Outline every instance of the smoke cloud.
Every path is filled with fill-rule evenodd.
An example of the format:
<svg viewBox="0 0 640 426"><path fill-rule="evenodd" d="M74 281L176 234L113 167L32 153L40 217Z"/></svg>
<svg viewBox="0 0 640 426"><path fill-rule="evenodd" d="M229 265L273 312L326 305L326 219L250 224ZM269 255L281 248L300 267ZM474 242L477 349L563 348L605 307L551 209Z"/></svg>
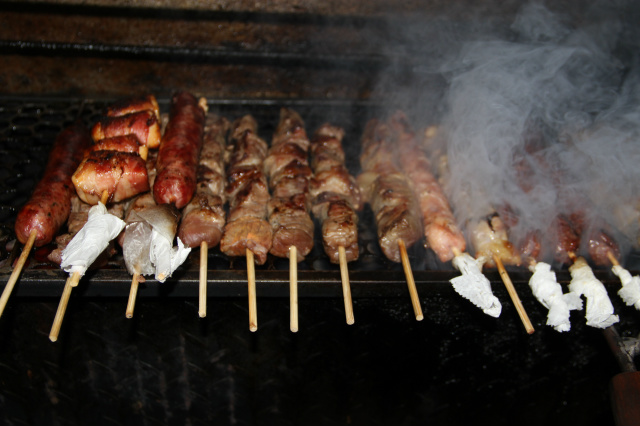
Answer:
<svg viewBox="0 0 640 426"><path fill-rule="evenodd" d="M456 48L439 56L438 73L444 77L444 90L436 102L434 94L425 94L428 102L413 101L412 116L433 116L435 110L440 128L440 152L446 154L448 169L445 188L461 226L498 209L514 212L518 223L511 223L510 238L517 245L529 232L538 231L544 236L543 247L554 247L558 238L550 227L555 216L584 213L585 234L592 228L605 227L625 251L635 242L638 228L640 196L636 188L640 172L640 72L638 66L637 8L630 2L592 4L578 23L537 3L530 3L522 7L507 30L458 35L440 35L441 40L454 40ZM545 250L540 260L552 261L553 250ZM428 72L435 66L431 60Z"/></svg>

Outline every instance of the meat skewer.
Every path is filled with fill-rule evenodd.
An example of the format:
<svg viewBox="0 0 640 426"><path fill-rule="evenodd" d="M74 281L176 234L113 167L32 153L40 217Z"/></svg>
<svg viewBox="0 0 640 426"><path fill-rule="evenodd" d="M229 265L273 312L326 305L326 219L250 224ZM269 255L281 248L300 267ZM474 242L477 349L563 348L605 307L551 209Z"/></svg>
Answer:
<svg viewBox="0 0 640 426"><path fill-rule="evenodd" d="M376 219L378 239L381 248L386 257L392 261L402 263L406 278L416 319L420 321L424 319L406 249L421 239L423 231L417 203L406 178L399 170L393 162L392 136L389 126L373 118L366 125L362 139L362 153L360 159L361 165L364 172L358 177L358 182L363 190L364 199L370 204Z"/></svg>
<svg viewBox="0 0 640 426"><path fill-rule="evenodd" d="M207 271L208 249L219 244L225 225L225 161L226 139L230 124L225 118L208 117L206 124L203 144L199 159L196 193L193 198L183 210L183 217L179 230L179 238L189 247L200 247L199 317L206 317L206 309Z"/></svg>
<svg viewBox="0 0 640 426"><path fill-rule="evenodd" d="M257 311L254 263L264 264L272 244L272 231L267 219L267 205L270 199L266 176L262 170L268 148L266 142L257 135L257 124L254 118L248 115L235 121L232 126L230 139L231 155L226 174L227 178L226 195L229 202L229 212L220 244L220 250L228 256L246 256L247 266L249 310L249 327L251 331L257 331Z"/></svg>
<svg viewBox="0 0 640 426"><path fill-rule="evenodd" d="M452 265L463 274L450 281L455 291L491 316L499 317L502 307L499 300L493 295L490 282L482 273L482 263L465 252L466 242L463 234L457 225L447 199L437 179L431 172L431 164L427 156L419 146L418 141L405 114L399 110L390 118L390 124L395 134L397 150L400 163L407 176L422 213L426 246L432 249L441 262L452 261ZM425 136L433 138L435 129Z"/></svg>
<svg viewBox="0 0 640 426"><path fill-rule="evenodd" d="M528 334L532 334L535 330L506 269L503 264L519 265L521 261L520 256L509 240L507 229L499 214L491 207L487 206L487 214L474 219L468 218L465 224L475 253L477 268L464 256L459 257L452 264L461 266L463 270L471 267L473 272L474 286L469 288L483 289L482 297L475 299L487 307L482 309L490 315L499 316L501 308L499 301L491 293L490 283L479 274L479 265L496 266L505 287ZM443 180L448 179L449 171L447 163L447 156L442 154L438 160L438 168ZM437 131L433 128L429 128L425 135L427 139L433 138ZM468 208L460 208L465 211L472 211ZM468 197L457 197L461 199L468 199ZM466 259L465 264L459 261ZM481 304L473 302L477 305Z"/></svg>
<svg viewBox="0 0 640 426"><path fill-rule="evenodd" d="M124 99L116 102L107 108L106 116L101 119L93 126L91 134L95 143L88 151L86 156L73 175L72 180L80 199L89 204L94 205L100 200L106 205L108 201L119 202L149 190L147 171L145 165L149 149L157 148L160 142L161 133L159 121L159 107L153 95L143 97Z"/></svg>
<svg viewBox="0 0 640 426"><path fill-rule="evenodd" d="M279 257L290 258L290 303L291 307L290 328L294 333L298 330L297 299L297 263L303 260L313 247L314 224L310 215L309 181L313 174L308 161L308 154L310 143L306 133L304 122L297 112L287 108L282 108L278 125L274 133L269 151L264 163L264 169L268 177L272 195L268 208L269 212L269 220L273 233L273 240L270 253Z"/></svg>
<svg viewBox="0 0 640 426"><path fill-rule="evenodd" d="M50 333L49 338L53 343L57 340L68 301L73 287L77 286L80 279L91 265L107 247L110 241L116 238L124 228L125 224L120 218L108 213L105 205L100 202L89 210L87 223L83 227L73 238L64 250L62 256L61 268L68 272L70 276L65 285L63 292Z"/></svg>
<svg viewBox="0 0 640 426"><path fill-rule="evenodd" d="M529 282L529 286L537 300L549 310L546 324L561 332L570 331L570 318L570 310L582 310L582 301L579 295L572 292L564 293L562 287L557 281L556 274L552 271L550 263L539 260L540 252L540 232L529 232L519 250L528 264L528 268L532 273ZM579 237L576 245L575 236L564 217L559 215L551 226L553 232L559 236L555 250L555 258L568 260L566 253L572 252L579 244Z"/></svg>
<svg viewBox="0 0 640 426"><path fill-rule="evenodd" d="M358 217L355 211L360 209L362 205L360 189L355 180L348 172L344 164L344 152L342 146L342 140L344 136L344 130L329 124L323 124L315 133L311 142L312 164L315 175L310 182L310 194L313 200L313 205L312 209L314 216L320 220L322 227L323 244L325 252L332 263L339 263L340 268L346 319L347 324L354 324L354 318L347 263L357 259L359 255L358 238Z"/></svg>
<svg viewBox="0 0 640 426"><path fill-rule="evenodd" d="M154 170L151 184L154 203L147 199L141 199L139 209L133 209L123 243L123 251L128 270L133 276L126 314L128 318L132 318L139 277L153 272L157 281L164 282L185 261L192 248L185 246L178 236L176 247L172 246L176 236L181 215L178 209L184 207L192 198L195 191L197 162L202 144L207 108L206 99L202 98L198 99L188 92L177 92L172 97L169 119L165 132L161 137L157 156L153 161ZM139 255L140 246L149 255L148 259Z"/></svg>
<svg viewBox="0 0 640 426"><path fill-rule="evenodd" d="M74 194L71 176L77 167L91 141L89 131L82 124L76 123L63 130L56 139L52 148L43 176L36 186L29 201L24 205L18 214L15 224L15 232L18 239L24 245L22 252L0 297L0 316L1 316L33 246L39 247L51 242L61 227L66 222L71 210L71 200Z"/></svg>

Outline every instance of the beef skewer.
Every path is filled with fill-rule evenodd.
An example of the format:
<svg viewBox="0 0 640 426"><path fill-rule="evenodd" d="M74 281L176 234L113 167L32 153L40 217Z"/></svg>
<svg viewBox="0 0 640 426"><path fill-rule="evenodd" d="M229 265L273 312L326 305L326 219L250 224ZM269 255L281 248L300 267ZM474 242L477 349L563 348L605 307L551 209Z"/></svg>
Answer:
<svg viewBox="0 0 640 426"><path fill-rule="evenodd" d="M342 140L344 136L344 130L329 124L323 124L315 133L311 142L312 164L315 176L310 181L310 194L313 200L312 210L315 217L319 219L322 225L322 233L324 250L332 263L339 263L340 268L346 319L347 324L354 324L354 318L347 263L357 259L359 255L358 238L358 217L356 213L362 206L360 189L355 180L348 172L344 163L345 156L342 146Z"/></svg>
<svg viewBox="0 0 640 426"><path fill-rule="evenodd" d="M24 205L18 214L14 227L17 238L24 245L22 252L0 297L0 316L1 316L33 246L40 247L51 242L69 216L71 209L71 200L74 194L71 176L77 167L91 141L88 129L80 123L76 123L63 130L57 137L52 148L43 176L36 186L29 201Z"/></svg>
<svg viewBox="0 0 640 426"><path fill-rule="evenodd" d="M183 217L179 230L179 238L189 247L200 247L199 313L200 317L206 317L207 264L209 247L214 247L219 244L225 225L225 162L226 136L229 130L230 124L225 118L219 118L210 116L207 120L202 148L199 159L196 193L193 198L183 211Z"/></svg>
<svg viewBox="0 0 640 426"><path fill-rule="evenodd" d="M227 178L226 195L229 202L229 211L219 249L228 256L246 256L248 283L249 315L249 327L251 331L257 331L257 311L254 263L264 264L272 244L272 231L267 219L267 205L270 199L266 176L262 170L268 148L266 142L257 135L257 124L254 118L248 115L235 121L232 126L230 139L231 155L226 174Z"/></svg>
<svg viewBox="0 0 640 426"><path fill-rule="evenodd" d="M370 205L376 218L378 240L381 248L386 257L392 261L402 263L406 278L416 319L420 321L424 319L406 249L421 239L423 231L417 203L406 178L392 161L393 156L392 139L391 131L387 125L373 118L367 123L362 136L362 153L360 159L363 172L357 179L365 199Z"/></svg>
<svg viewBox="0 0 640 426"><path fill-rule="evenodd" d="M268 177L272 195L268 208L269 212L269 222L272 228L273 240L270 253L279 257L290 258L290 329L294 332L298 331L297 294L297 263L303 260L313 247L314 225L310 215L309 180L313 174L308 162L308 153L310 142L307 136L304 123L299 114L289 108L281 108L280 119L272 139L272 143L264 163L264 170Z"/></svg>

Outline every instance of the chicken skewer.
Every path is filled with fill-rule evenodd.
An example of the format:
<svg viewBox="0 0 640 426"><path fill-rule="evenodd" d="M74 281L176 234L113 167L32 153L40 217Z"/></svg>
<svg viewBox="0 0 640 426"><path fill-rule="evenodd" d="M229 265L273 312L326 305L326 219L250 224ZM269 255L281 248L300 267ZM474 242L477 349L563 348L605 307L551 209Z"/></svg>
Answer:
<svg viewBox="0 0 640 426"><path fill-rule="evenodd" d="M225 224L225 160L226 138L230 125L227 119L208 116L203 144L199 159L196 193L191 201L184 209L178 235L188 247L200 247L199 314L200 318L206 316L207 267L208 249L218 245L222 236Z"/></svg>
<svg viewBox="0 0 640 426"><path fill-rule="evenodd" d="M310 215L309 181L313 173L308 164L308 153L310 142L307 136L302 118L293 110L283 107L280 112L280 121L274 133L271 146L264 163L264 170L268 177L272 195L268 208L269 212L269 220L273 233L273 239L270 253L279 257L290 258L290 328L292 332L298 332L297 291L297 263L303 260L313 247L314 225Z"/></svg>
<svg viewBox="0 0 640 426"><path fill-rule="evenodd" d="M585 316L589 326L604 329L618 322L619 318L614 313L614 309L603 283L596 278L587 260L582 256L578 256L577 251L569 251L565 254L572 263L569 269L572 278L569 287L570 291L580 296L584 295L587 300ZM602 257L600 251L609 252L617 252L617 248L612 239L599 229L589 233L589 247L588 254L595 263L607 262L606 253ZM585 235L582 214L573 214L570 218L566 218L566 226L570 228L574 236L574 242L572 246L580 247L580 240Z"/></svg>
<svg viewBox="0 0 640 426"><path fill-rule="evenodd" d="M354 318L347 263L357 259L359 255L358 238L358 218L356 211L362 208L360 189L355 180L348 172L344 164L345 156L342 146L342 140L344 136L344 130L329 124L324 124L315 133L311 142L312 164L315 176L310 181L310 194L313 200L312 210L315 217L321 221L324 250L332 263L339 263L340 268L346 319L347 324L354 324Z"/></svg>
<svg viewBox="0 0 640 426"><path fill-rule="evenodd" d="M398 159L407 176L422 213L426 247L431 248L441 262L452 261L452 265L463 274L450 281L455 291L491 316L499 317L502 307L498 299L492 294L490 282L481 272L482 263L465 252L466 242L463 233L459 228L447 199L437 179L431 172L431 163L427 156L419 146L418 141L404 113L398 110L390 119L390 125L395 134ZM432 128L432 133L428 134L432 139L435 135Z"/></svg>
<svg viewBox="0 0 640 426"><path fill-rule="evenodd" d="M254 262L260 265L264 264L272 244L272 231L267 219L267 207L270 197L266 177L262 170L268 148L266 142L257 135L257 124L254 118L248 115L235 121L232 126L230 138L231 154L226 174L227 178L226 195L229 202L229 210L219 249L225 254L232 257L245 256L247 264L249 311L249 327L252 332L258 329Z"/></svg>
<svg viewBox="0 0 640 426"><path fill-rule="evenodd" d="M478 267L475 277L481 277L477 274L480 266L496 267L520 318L528 334L532 334L535 330L530 320L504 265L518 265L522 262L520 256L509 239L507 229L501 217L491 206L487 205L485 209L485 214L481 214L473 218L465 218L465 225L471 245L474 249L476 259L475 262ZM446 187L450 178L450 173L447 156L434 151L432 155L439 155L437 166L442 184ZM489 309L488 313L493 311L495 316L499 316L501 307L498 300L491 293L490 286L485 283L484 290L484 299ZM433 139L437 132L436 128L429 128L425 133L426 139ZM468 206L455 205L459 210L470 212L473 210ZM457 198L458 203L468 201L469 197L461 194ZM466 266L470 265L476 267L472 264L467 262ZM482 281L487 280L483 276Z"/></svg>
<svg viewBox="0 0 640 426"><path fill-rule="evenodd" d="M417 203L414 197L406 177L402 174L392 161L393 156L392 139L391 131L387 125L373 118L366 125L362 139L362 153L360 159L361 165L364 172L357 178L365 199L370 205L375 216L377 225L378 241L385 256L392 261L402 263L416 319L420 321L424 318L406 249L421 239L423 231Z"/></svg>

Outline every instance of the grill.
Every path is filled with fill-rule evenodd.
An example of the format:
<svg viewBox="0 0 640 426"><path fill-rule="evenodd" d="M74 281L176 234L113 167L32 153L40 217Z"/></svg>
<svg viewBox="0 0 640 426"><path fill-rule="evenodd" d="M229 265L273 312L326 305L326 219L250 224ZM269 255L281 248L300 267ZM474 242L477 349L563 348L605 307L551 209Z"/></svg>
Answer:
<svg viewBox="0 0 640 426"><path fill-rule="evenodd" d="M248 332L245 260L225 258L217 248L209 251L208 317L197 318L198 251L163 285L150 279L139 288L135 317L128 321L123 316L131 281L121 256L114 256L106 267L89 272L74 291L58 343L52 345L46 337L67 275L44 261L45 249L34 252L0 322L0 374L2 382L0 419L7 424L368 424L467 424L474 422L499 424L613 424L607 386L619 369L600 332L585 325L582 313L572 313L572 332L559 334L544 325L547 312L533 297L527 284L530 274L522 268L508 270L537 332L527 336L497 272L486 273L504 307L500 319L491 319L455 293L448 281L459 274L416 243L409 253L426 320L415 322L401 265L387 261L378 248L372 214L368 207L360 214L360 260L349 264L356 324L345 326L338 266L329 263L319 244L299 267L300 333L288 332L288 260L271 258L256 270L259 328L256 334ZM426 15L385 17L380 5L346 12L340 4L334 13L316 5L275 5L273 10L256 9L215 11L172 5L138 8L45 3L34 6L8 2L0 4L0 15L13 24L0 31L0 48L6 92L0 95L0 220L2 235L0 280L5 281L20 247L8 250L17 209L25 203L44 166L53 138L78 117L87 123L95 121L108 103L131 92L156 93L163 111L168 111L169 95L177 87L208 96L210 111L232 118L251 113L257 118L260 134L269 140L282 105L299 111L311 132L326 120L344 127L349 170L358 172L359 141L365 121L394 106L388 82L417 81L430 95L426 102L400 83L393 87L420 102L431 103L440 96L442 79L429 66L428 56L444 54L424 45L421 51L403 49L407 37L393 31L399 21L425 36L438 30L437 18L425 30L420 23ZM607 270L594 271L608 288L621 322L617 327L625 338L639 331L637 312L612 295L620 282ZM500 13L487 13L487 21L508 21L516 8L505 3ZM640 271L639 254L631 252L625 266ZM560 283L571 278L566 270L557 272ZM421 7L408 5L406 12L416 12Z"/></svg>

